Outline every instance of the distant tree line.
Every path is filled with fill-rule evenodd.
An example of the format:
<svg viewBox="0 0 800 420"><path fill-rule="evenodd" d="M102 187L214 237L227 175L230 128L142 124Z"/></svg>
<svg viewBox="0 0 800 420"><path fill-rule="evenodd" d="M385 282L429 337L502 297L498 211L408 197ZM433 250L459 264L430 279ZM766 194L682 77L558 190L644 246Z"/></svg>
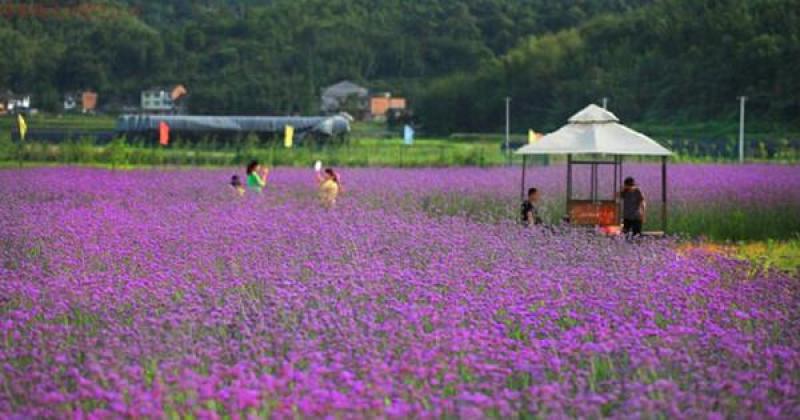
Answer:
<svg viewBox="0 0 800 420"><path fill-rule="evenodd" d="M614 110L631 119L696 119L729 117L737 95L752 95L753 116L784 122L798 122L800 82L800 23L797 0L367 0L241 0L169 1L153 0L107 1L0 1L0 90L31 93L38 108L57 111L64 92L87 88L98 91L101 104L137 104L141 89L181 83L190 91L190 108L193 113L258 114L318 113L320 89L344 78L408 97L423 127L432 132L496 130L502 126L504 96L512 96L515 126L550 128L587 102L608 95Z"/></svg>
<svg viewBox="0 0 800 420"><path fill-rule="evenodd" d="M424 91L417 111L429 130L437 132L476 131L502 127L505 119L504 96L512 97L512 126L548 130L565 123L566 118L590 102L600 103L602 97L608 97L612 111L632 121L693 122L720 119L737 120L738 111L737 96L749 96L747 106L749 119L785 127L792 124L795 132L800 124L800 2L792 0L665 0L629 12L597 16L573 28L530 37L500 57L485 61L476 71L460 72L437 79Z"/></svg>

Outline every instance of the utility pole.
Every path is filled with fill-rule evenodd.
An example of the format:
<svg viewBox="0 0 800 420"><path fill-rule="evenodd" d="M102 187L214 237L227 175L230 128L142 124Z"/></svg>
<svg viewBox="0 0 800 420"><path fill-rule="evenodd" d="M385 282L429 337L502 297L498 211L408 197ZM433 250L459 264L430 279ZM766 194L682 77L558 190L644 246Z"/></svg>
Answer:
<svg viewBox="0 0 800 420"><path fill-rule="evenodd" d="M505 97L506 115L506 120L505 143L507 164L510 165L511 163L510 138L510 104L511 98L507 96Z"/></svg>
<svg viewBox="0 0 800 420"><path fill-rule="evenodd" d="M740 105L740 113L739 136L739 162L742 163L744 162L744 135L745 113L745 103L748 97L744 96L739 96Z"/></svg>
<svg viewBox="0 0 800 420"><path fill-rule="evenodd" d="M603 97L602 100L602 107L605 109L607 109L607 103L608 99L607 97Z"/></svg>

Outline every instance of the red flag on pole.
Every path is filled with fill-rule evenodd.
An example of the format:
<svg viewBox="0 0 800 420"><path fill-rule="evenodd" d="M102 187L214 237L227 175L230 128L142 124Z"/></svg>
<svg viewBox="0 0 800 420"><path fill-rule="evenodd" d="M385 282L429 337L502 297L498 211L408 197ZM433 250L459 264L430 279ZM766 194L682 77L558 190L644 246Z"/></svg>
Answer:
<svg viewBox="0 0 800 420"><path fill-rule="evenodd" d="M160 144L164 146L168 145L169 141L169 127L166 122L162 121L159 124L159 138Z"/></svg>

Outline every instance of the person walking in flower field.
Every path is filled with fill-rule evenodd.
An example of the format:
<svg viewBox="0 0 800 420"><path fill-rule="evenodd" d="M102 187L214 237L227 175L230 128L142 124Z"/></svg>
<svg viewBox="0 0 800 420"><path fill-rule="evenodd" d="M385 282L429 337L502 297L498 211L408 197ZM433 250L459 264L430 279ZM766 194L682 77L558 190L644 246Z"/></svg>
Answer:
<svg viewBox="0 0 800 420"><path fill-rule="evenodd" d="M624 181L623 190L619 193L623 203L623 233L627 236L638 236L642 234L642 225L645 220L646 208L646 201L644 195L638 187L633 177L627 177Z"/></svg>
<svg viewBox="0 0 800 420"><path fill-rule="evenodd" d="M342 189L340 177L332 168L327 168L322 172L317 171L316 174L317 180L319 184L319 197L324 207L331 208L335 206L337 197Z"/></svg>

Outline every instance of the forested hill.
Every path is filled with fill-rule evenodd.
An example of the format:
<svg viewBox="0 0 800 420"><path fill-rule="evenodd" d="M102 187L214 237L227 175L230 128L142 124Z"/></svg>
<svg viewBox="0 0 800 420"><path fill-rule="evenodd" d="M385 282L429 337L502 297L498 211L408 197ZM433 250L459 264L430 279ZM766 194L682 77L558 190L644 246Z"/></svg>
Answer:
<svg viewBox="0 0 800 420"><path fill-rule="evenodd" d="M754 95L754 114L783 121L798 121L798 27L798 0L434 0L362 0L162 1L151 0L74 2L32 1L0 1L0 89L34 93L39 108L56 109L64 92L85 88L98 90L102 103L136 103L140 89L181 82L190 89L192 112L256 114L317 111L320 87L347 78L375 88L409 96L423 125L434 131L497 129L503 109L502 97L513 96L515 123L538 127L553 123L584 102L607 95L626 116L698 119L726 116L737 94Z"/></svg>
<svg viewBox="0 0 800 420"><path fill-rule="evenodd" d="M612 0L567 1L561 0L412 0L331 0L193 1L136 0L132 1L77 3L32 1L21 7L2 3L5 21L0 32L0 87L7 86L16 91L33 91L44 107L56 107L60 92L89 86L100 91L101 98L133 101L141 88L166 83L185 83L192 93L192 109L199 112L255 113L299 111L316 112L320 88L345 78L411 96L431 78L456 72L476 70L481 62L504 53L523 38L573 26L601 12L624 11L648 1Z"/></svg>
<svg viewBox="0 0 800 420"><path fill-rule="evenodd" d="M627 13L598 16L570 29L528 38L498 59L485 61L478 71L463 72L438 79L428 86L417 109L431 131L445 132L450 130L469 131L502 126L504 119L504 96L512 96L513 125L548 130L564 123L565 118L589 102L599 103L602 97L609 97L611 109L629 121L650 121L679 123L715 120L738 121L738 96L747 95L748 119L776 132L800 129L800 0L663 0Z"/></svg>

